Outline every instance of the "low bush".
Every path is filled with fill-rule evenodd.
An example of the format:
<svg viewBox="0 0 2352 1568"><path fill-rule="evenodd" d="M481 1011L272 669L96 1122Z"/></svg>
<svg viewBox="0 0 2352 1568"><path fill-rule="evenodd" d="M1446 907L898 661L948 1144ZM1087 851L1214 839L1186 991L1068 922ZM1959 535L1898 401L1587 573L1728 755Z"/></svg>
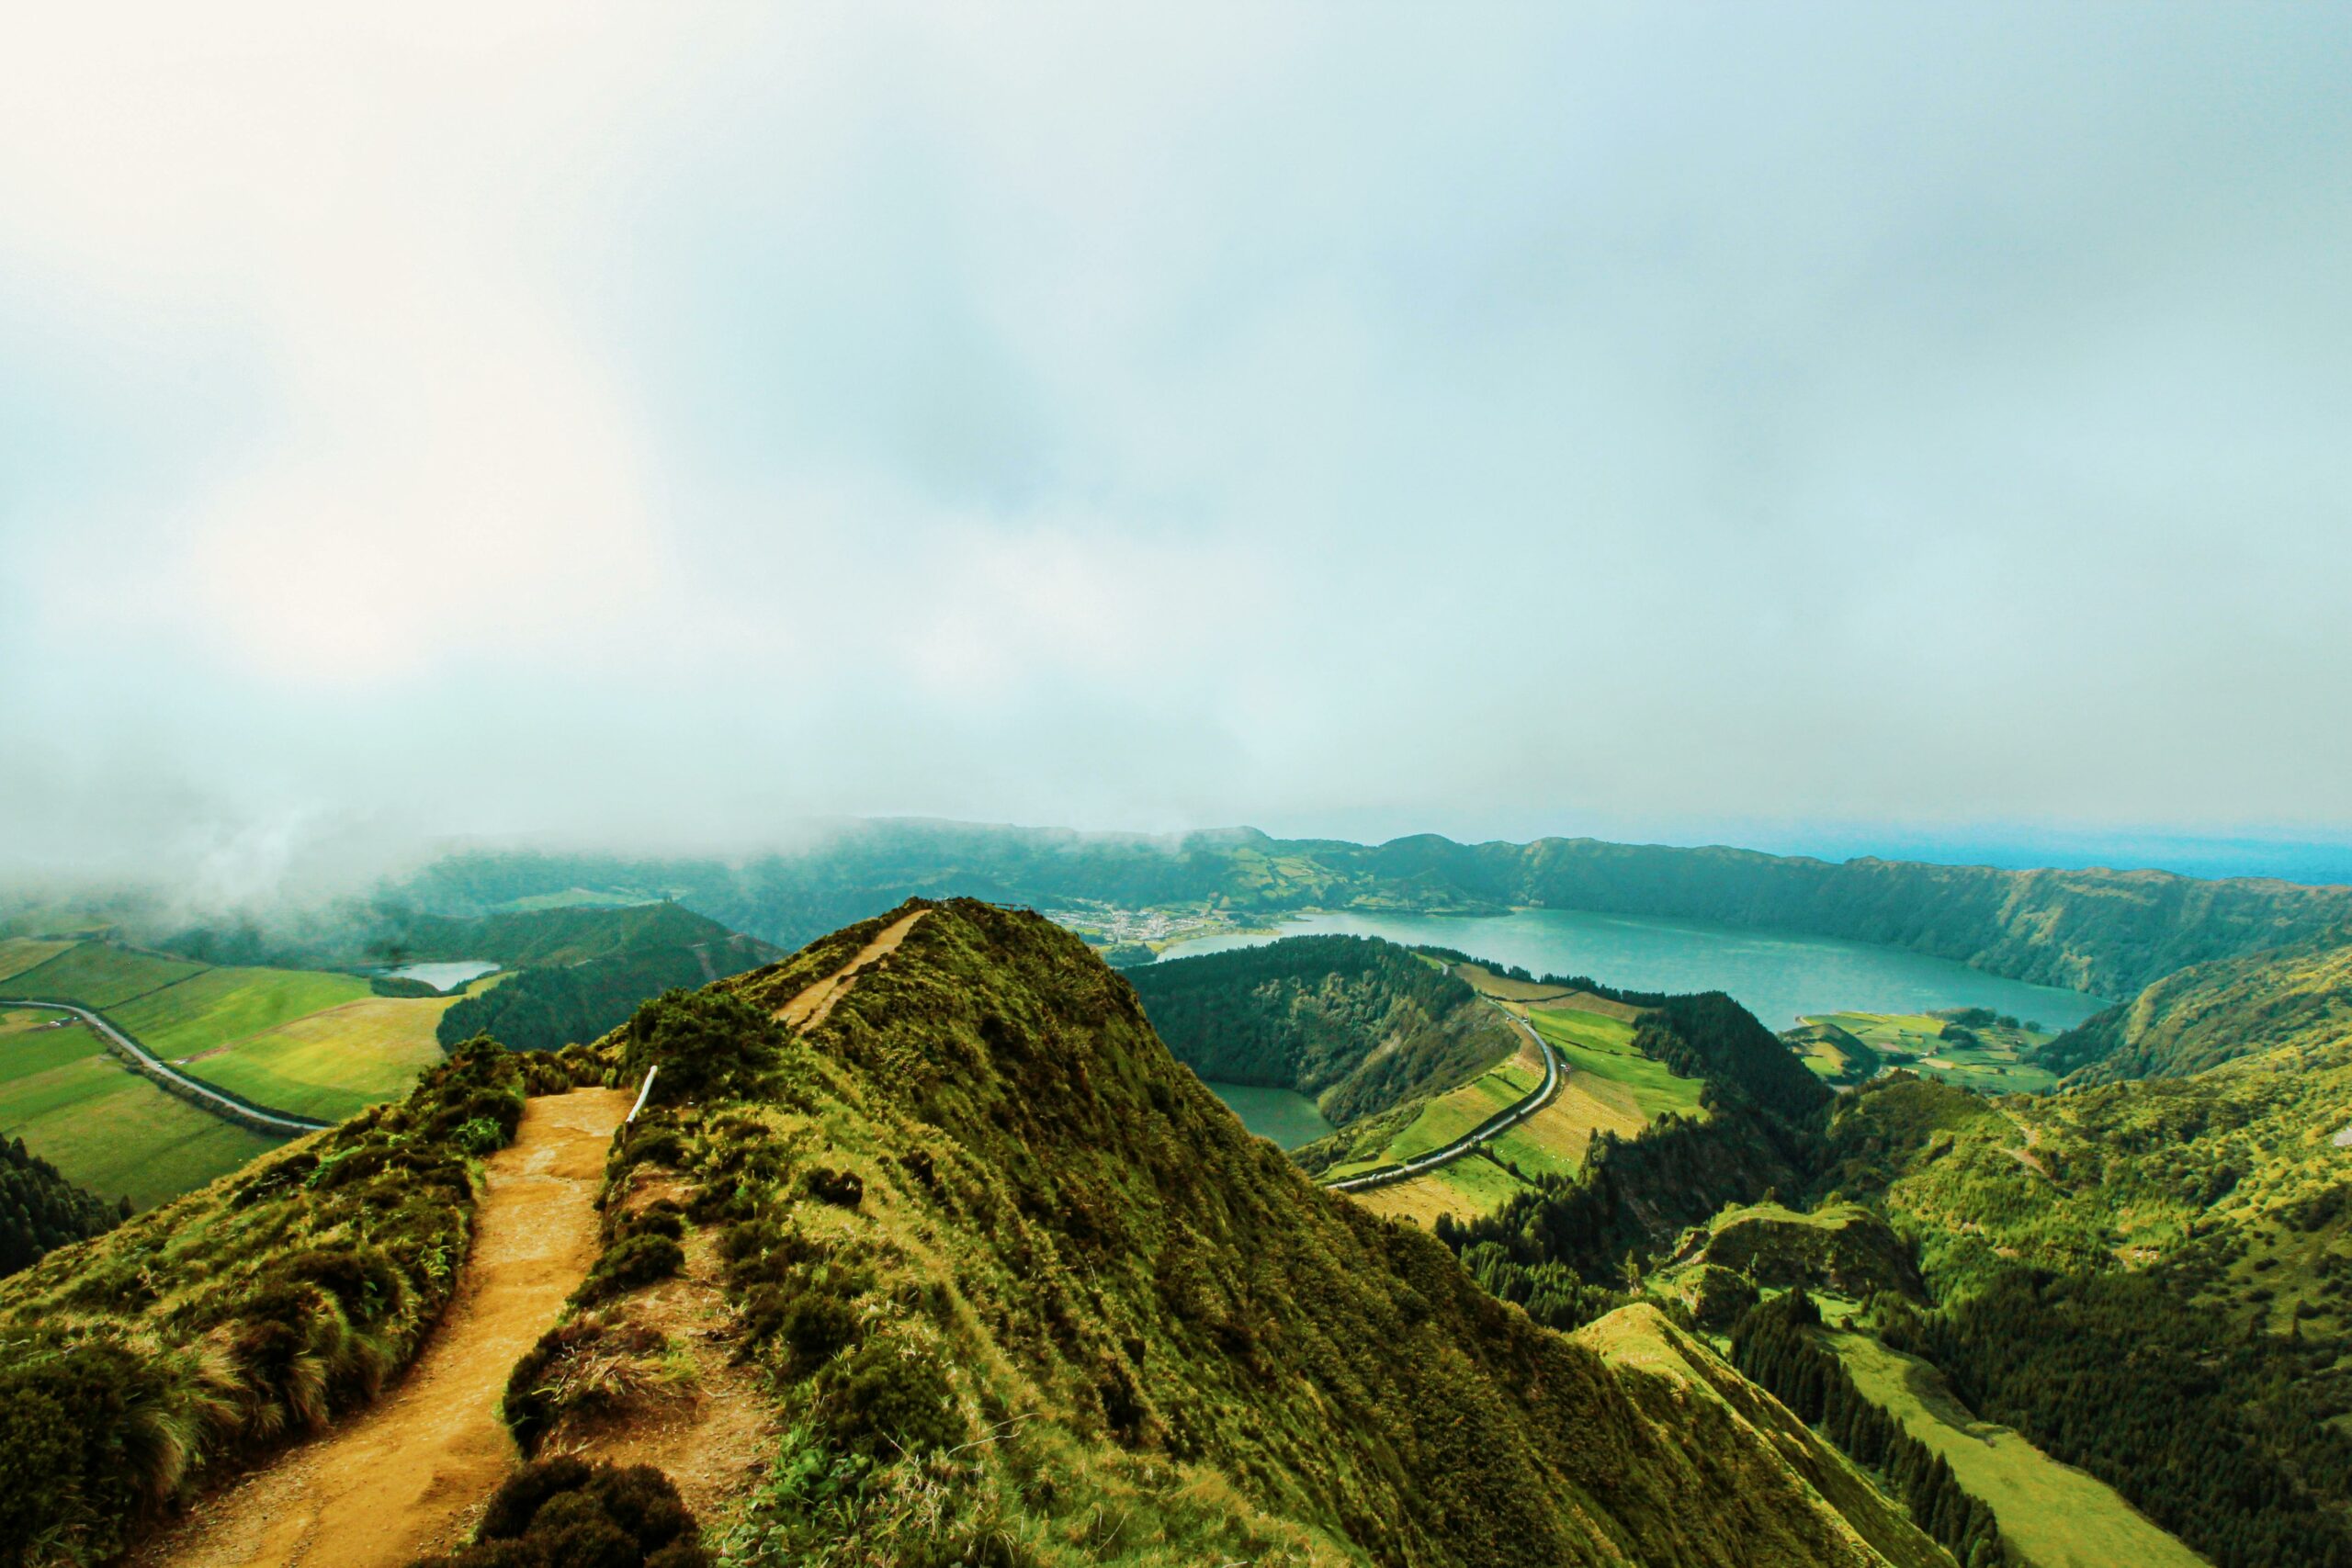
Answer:
<svg viewBox="0 0 2352 1568"><path fill-rule="evenodd" d="M681 1245L670 1236L655 1234L641 1234L627 1236L605 1250L573 1297L578 1305L589 1305L675 1275L684 1263Z"/></svg>
<svg viewBox="0 0 2352 1568"><path fill-rule="evenodd" d="M706 1568L711 1559L699 1544L699 1529L671 1480L649 1466L617 1467L567 1456L525 1464L492 1495L473 1544L447 1555L422 1560L414 1568Z"/></svg>

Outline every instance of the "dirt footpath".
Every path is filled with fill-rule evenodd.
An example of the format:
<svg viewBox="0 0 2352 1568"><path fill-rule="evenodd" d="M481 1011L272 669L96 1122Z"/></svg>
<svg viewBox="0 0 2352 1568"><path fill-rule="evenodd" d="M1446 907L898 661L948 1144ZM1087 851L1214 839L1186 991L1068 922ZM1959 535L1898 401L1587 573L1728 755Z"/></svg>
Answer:
<svg viewBox="0 0 2352 1568"><path fill-rule="evenodd" d="M627 1090L579 1089L528 1100L515 1143L490 1158L472 1249L456 1298L409 1374L377 1405L208 1500L137 1560L149 1568L397 1568L460 1541L516 1456L495 1409L514 1364L548 1326L597 1256L595 1198L610 1138L632 1102Z"/></svg>

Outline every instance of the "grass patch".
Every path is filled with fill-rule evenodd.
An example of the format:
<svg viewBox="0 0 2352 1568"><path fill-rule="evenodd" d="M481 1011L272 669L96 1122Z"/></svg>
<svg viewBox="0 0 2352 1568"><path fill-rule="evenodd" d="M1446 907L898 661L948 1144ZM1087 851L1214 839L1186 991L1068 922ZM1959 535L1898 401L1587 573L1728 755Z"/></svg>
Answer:
<svg viewBox="0 0 2352 1568"><path fill-rule="evenodd" d="M214 968L113 1009L108 1018L161 1058L175 1060L249 1038L298 1019L371 996L368 981L347 975L263 968Z"/></svg>
<svg viewBox="0 0 2352 1568"><path fill-rule="evenodd" d="M441 1016L456 998L363 998L305 1016L202 1058L193 1068L206 1079L255 1101L326 1120L338 1120L375 1104L404 1096L423 1073L443 1058L435 1032Z"/></svg>
<svg viewBox="0 0 2352 1568"><path fill-rule="evenodd" d="M71 1180L107 1200L127 1194L137 1208L149 1208L207 1183L277 1146L279 1141L230 1123L166 1093L110 1058L88 1027L78 1024L0 1038L0 1129L53 1165Z"/></svg>
<svg viewBox="0 0 2352 1568"><path fill-rule="evenodd" d="M1665 1066L1633 1049L1634 1026L1623 1021L1582 1011L1532 1010L1529 1021L1574 1073L1589 1074L1622 1089L1645 1122L1669 1111L1693 1117L1702 1116L1699 1080L1677 1077Z"/></svg>
<svg viewBox="0 0 2352 1568"><path fill-rule="evenodd" d="M1977 1420L1950 1394L1936 1369L1860 1334L1838 1333L1825 1337L1862 1393L1897 1417L1908 1433L1947 1460L1962 1487L1993 1507L2004 1535L2040 1568L2101 1568L2129 1562L2136 1568L2200 1568L2205 1560L2133 1510L2115 1491L2091 1475L2047 1457L2012 1429Z"/></svg>
<svg viewBox="0 0 2352 1568"><path fill-rule="evenodd" d="M75 944L73 941L18 938L0 942L0 981L5 981L49 962Z"/></svg>
<svg viewBox="0 0 2352 1568"><path fill-rule="evenodd" d="M207 966L95 941L76 943L36 967L20 972L5 982L10 994L30 998L67 1002L96 1010L107 1009L202 974Z"/></svg>

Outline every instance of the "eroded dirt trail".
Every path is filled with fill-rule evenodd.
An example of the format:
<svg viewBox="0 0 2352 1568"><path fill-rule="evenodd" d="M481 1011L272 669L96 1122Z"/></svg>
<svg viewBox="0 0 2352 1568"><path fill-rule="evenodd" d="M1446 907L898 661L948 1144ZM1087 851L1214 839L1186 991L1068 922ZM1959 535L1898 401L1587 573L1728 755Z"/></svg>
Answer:
<svg viewBox="0 0 2352 1568"><path fill-rule="evenodd" d="M597 1226L594 1205L610 1138L632 1102L627 1090L581 1089L528 1100L515 1144L490 1158L473 1246L457 1297L407 1377L376 1406L209 1500L138 1560L151 1568L399 1568L462 1540L487 1497L514 1464L514 1449L495 1411L512 1366L548 1326L597 1256Z"/></svg>
<svg viewBox="0 0 2352 1568"><path fill-rule="evenodd" d="M897 948L918 922L930 911L918 908L883 930L831 977L809 986L784 1006L776 1015L796 1029L809 1029L822 1022L843 996L853 987L858 970Z"/></svg>

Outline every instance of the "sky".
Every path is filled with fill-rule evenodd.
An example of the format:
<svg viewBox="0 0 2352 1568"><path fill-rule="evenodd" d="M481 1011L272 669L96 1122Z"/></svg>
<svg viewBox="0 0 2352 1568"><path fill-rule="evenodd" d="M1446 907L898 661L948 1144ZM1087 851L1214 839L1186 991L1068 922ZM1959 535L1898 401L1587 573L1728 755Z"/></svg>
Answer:
<svg viewBox="0 0 2352 1568"><path fill-rule="evenodd" d="M2352 10L2319 6L599 6L19 7L0 48L0 865L271 864L428 841L547 838L661 848L754 845L809 815L902 813L1153 830L1244 822L1288 833L1723 838L1770 847L2189 846L2333 845L2352 855Z"/></svg>

